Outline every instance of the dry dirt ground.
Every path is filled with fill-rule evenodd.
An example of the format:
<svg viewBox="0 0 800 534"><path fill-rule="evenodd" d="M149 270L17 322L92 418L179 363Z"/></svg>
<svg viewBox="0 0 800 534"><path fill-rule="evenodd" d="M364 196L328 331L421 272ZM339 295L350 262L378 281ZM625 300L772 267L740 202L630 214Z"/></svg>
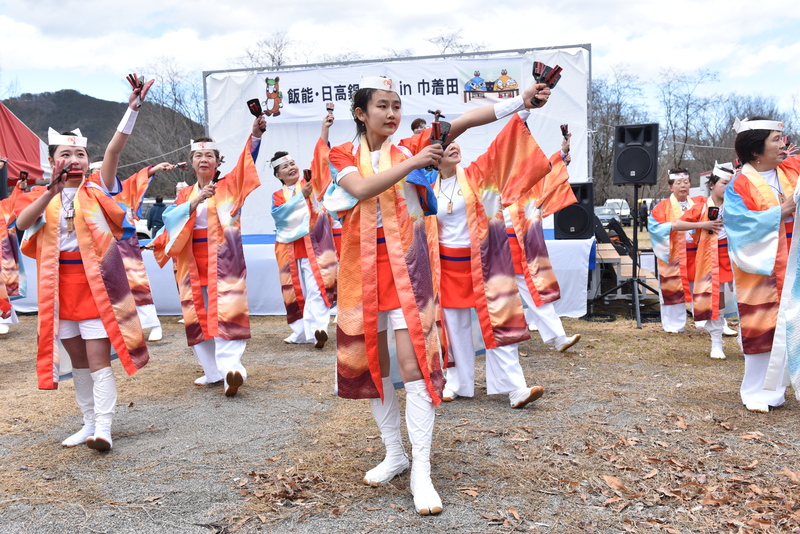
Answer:
<svg viewBox="0 0 800 534"><path fill-rule="evenodd" d="M419 517L414 511L406 472L384 488L368 488L361 483L364 472L381 460L383 449L367 403L334 397L334 343L321 351L280 342L290 332L282 317L255 317L245 360L250 377L236 398L225 398L220 387L200 388L191 383L200 374L175 317L164 317L164 341L151 344L151 362L131 378L115 363L119 391L112 452L99 453L84 447L65 449L59 443L81 425L71 380L63 383L58 391L37 391L34 374L35 317L26 317L0 340L2 409L0 424L0 533L109 532L438 532L671 533L800 532L800 478L798 420L800 405L790 390L786 406L767 414L748 413L737 396L744 362L734 338L726 338L727 361L709 360L710 337L690 324L685 334L665 334L658 323L646 323L641 330L624 317L612 322L564 321L568 333L581 332L583 341L564 355L542 344L538 335L521 345L522 364L529 383L545 386L545 397L522 410L510 410L506 396L485 396L483 358L478 358L476 397L443 404L437 409L432 477L446 507L439 517Z"/></svg>

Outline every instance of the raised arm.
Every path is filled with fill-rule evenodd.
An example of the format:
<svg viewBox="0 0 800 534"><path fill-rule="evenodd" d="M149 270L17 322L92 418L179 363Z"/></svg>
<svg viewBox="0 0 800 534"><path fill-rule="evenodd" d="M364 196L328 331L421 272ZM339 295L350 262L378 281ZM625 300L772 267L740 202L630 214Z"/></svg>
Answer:
<svg viewBox="0 0 800 534"><path fill-rule="evenodd" d="M116 183L116 174L121 152L127 142L134 125L138 111L137 105L144 101L147 93L155 80L149 80L141 89L137 87L133 90L129 96L129 107L126 112L112 139L106 149L101 169L101 176L105 185L108 190L112 190Z"/></svg>
<svg viewBox="0 0 800 534"><path fill-rule="evenodd" d="M477 108L473 108L451 122L451 127L448 139L453 140L470 128L487 124L495 121L503 117L498 117L496 109L501 109L507 105L505 103L500 105L487 105ZM540 83L528 86L523 92L521 96L523 105L525 109L531 109L543 107L549 98L551 91L546 84ZM538 104L534 105L533 101L534 97L538 99ZM515 108L511 113L517 111Z"/></svg>

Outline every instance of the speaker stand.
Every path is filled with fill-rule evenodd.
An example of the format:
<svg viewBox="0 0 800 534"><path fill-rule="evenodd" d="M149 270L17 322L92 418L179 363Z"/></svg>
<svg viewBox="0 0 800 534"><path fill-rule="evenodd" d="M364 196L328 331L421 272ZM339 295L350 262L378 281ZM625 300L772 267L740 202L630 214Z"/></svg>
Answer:
<svg viewBox="0 0 800 534"><path fill-rule="evenodd" d="M640 259L639 255L638 244L639 212L639 190L640 184L634 184L634 212L632 213L633 231L633 248L632 277L621 280L616 286L604 292L592 300L592 303L605 298L606 296L623 288L629 287L632 295L631 302L632 310L635 316L638 330L642 328L639 292L640 287L647 289L653 293L658 294L658 291L645 284L638 276L639 263Z"/></svg>

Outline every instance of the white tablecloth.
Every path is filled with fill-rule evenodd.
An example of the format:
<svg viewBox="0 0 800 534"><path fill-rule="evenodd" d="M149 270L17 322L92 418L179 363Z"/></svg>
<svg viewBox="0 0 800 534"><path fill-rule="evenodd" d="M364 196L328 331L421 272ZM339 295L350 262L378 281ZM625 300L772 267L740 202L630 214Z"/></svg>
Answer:
<svg viewBox="0 0 800 534"><path fill-rule="evenodd" d="M561 288L561 299L555 303L555 309L561 316L582 317L587 311L587 287L590 251L594 242L594 238L586 240L546 240L553 266ZM244 251L247 267L247 287L250 315L285 315L273 244L244 244ZM152 252L145 249L143 253L156 307L160 315L177 315L181 313L176 284L171 263L160 269L154 259ZM36 293L36 274L35 261L23 256L24 266L28 279L28 290L26 298L13 301L17 313L37 312Z"/></svg>

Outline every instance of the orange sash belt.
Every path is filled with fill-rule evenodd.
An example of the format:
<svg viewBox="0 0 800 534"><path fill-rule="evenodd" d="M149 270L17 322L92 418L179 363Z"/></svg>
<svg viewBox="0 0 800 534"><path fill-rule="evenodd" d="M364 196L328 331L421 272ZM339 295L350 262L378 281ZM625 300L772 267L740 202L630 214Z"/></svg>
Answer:
<svg viewBox="0 0 800 534"><path fill-rule="evenodd" d="M471 254L470 248L453 248L440 245L439 250L441 270L440 295L440 301L443 308L472 308L476 306L470 258Z"/></svg>
<svg viewBox="0 0 800 534"><path fill-rule="evenodd" d="M77 321L99 318L100 314L93 297L85 272L80 252L61 252L59 259L59 319Z"/></svg>
<svg viewBox="0 0 800 534"><path fill-rule="evenodd" d="M394 280L383 228L377 228L377 245L376 249L377 255L378 300L378 311L386 311L396 309L401 307L399 298Z"/></svg>
<svg viewBox="0 0 800 534"><path fill-rule="evenodd" d="M294 259L296 260L308 257L307 250L305 244L305 238L301 238L294 241L293 244Z"/></svg>
<svg viewBox="0 0 800 534"><path fill-rule="evenodd" d="M718 259L720 283L723 284L733 281L733 276L730 258L728 252L728 243L727 239L718 240Z"/></svg>
<svg viewBox="0 0 800 534"><path fill-rule="evenodd" d="M208 286L208 229L194 229L192 235L192 248L199 275L201 286Z"/></svg>
<svg viewBox="0 0 800 534"><path fill-rule="evenodd" d="M696 262L697 248L698 246L696 242L687 242L686 245L687 270L688 278L689 282L694 282L696 273L695 274Z"/></svg>
<svg viewBox="0 0 800 534"><path fill-rule="evenodd" d="M522 266L524 261L521 248L514 229L512 228L507 228L507 234L512 256L515 272L515 274L520 275L524 274Z"/></svg>

